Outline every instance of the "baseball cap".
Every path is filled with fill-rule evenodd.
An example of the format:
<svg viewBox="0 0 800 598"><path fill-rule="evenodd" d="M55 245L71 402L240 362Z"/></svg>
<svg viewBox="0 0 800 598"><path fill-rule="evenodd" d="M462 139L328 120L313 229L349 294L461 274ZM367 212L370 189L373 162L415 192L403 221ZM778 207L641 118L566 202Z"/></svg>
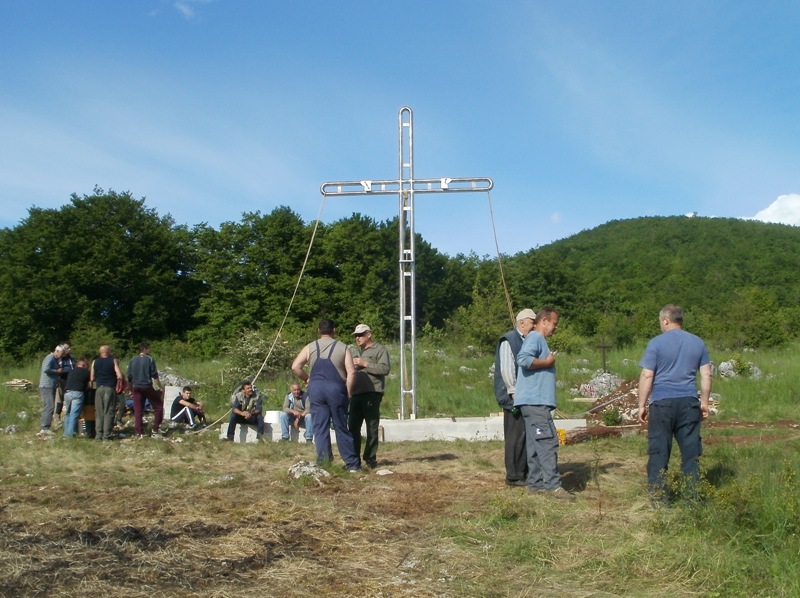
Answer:
<svg viewBox="0 0 800 598"><path fill-rule="evenodd" d="M535 312L531 309L528 308L524 309L517 315L516 320L518 322L524 319L530 319L535 320L536 316Z"/></svg>
<svg viewBox="0 0 800 598"><path fill-rule="evenodd" d="M357 325L353 334L362 334L366 332L371 332L371 328L368 325L364 324L360 324L358 325Z"/></svg>

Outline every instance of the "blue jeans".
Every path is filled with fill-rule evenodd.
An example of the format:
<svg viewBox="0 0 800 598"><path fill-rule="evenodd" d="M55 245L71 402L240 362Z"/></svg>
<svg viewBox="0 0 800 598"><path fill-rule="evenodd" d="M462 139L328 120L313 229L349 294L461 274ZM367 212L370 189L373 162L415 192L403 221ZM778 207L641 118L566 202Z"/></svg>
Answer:
<svg viewBox="0 0 800 598"><path fill-rule="evenodd" d="M681 467L691 492L694 486L699 480L699 458L702 453L702 446L700 432L701 420L700 405L697 397L681 397L658 400L650 403L648 421L648 453L649 457L647 466L648 482L648 489L652 497L659 499L669 499L669 491L666 485L666 475L671 454L673 436L681 452Z"/></svg>
<svg viewBox="0 0 800 598"><path fill-rule="evenodd" d="M78 420L81 413L85 395L83 391L66 391L64 397L64 409L65 417L63 431L63 437L73 437L77 434Z"/></svg>
<svg viewBox="0 0 800 598"><path fill-rule="evenodd" d="M290 428L298 417L293 414L290 414L282 411L280 415L281 433L282 439L290 439ZM305 428L305 438L307 442L311 442L313 437L313 426L311 413L307 413L300 423L300 427Z"/></svg>

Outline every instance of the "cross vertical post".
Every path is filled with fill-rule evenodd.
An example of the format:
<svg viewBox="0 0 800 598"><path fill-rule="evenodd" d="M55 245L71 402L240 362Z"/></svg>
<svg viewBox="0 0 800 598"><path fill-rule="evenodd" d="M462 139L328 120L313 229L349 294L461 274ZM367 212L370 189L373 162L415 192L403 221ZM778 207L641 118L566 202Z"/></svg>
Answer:
<svg viewBox="0 0 800 598"><path fill-rule="evenodd" d="M371 180L328 182L321 185L320 190L323 196L385 195L397 193L399 202L399 241L398 245L399 271L400 379L400 418L406 419L406 400L411 400L410 417L415 420L417 413L416 378L416 329L415 234L414 207L415 193L443 193L489 191L493 188L493 180L485 177L468 178L415 179L413 155L413 112L406 106L400 109L398 117L398 156L399 178L395 180ZM410 368L405 362L410 351Z"/></svg>
<svg viewBox="0 0 800 598"><path fill-rule="evenodd" d="M413 116L410 108L402 107L398 115L398 147L400 185L399 202L399 282L400 366L400 408L401 418L405 419L407 398L411 401L411 419L416 418L416 305L414 199L413 132ZM410 376L406 366L406 333L410 340Z"/></svg>

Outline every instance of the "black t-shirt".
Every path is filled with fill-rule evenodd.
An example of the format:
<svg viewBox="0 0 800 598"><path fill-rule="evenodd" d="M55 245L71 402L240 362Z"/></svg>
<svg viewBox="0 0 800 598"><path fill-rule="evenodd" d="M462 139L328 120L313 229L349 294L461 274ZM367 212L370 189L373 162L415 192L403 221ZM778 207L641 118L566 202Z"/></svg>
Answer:
<svg viewBox="0 0 800 598"><path fill-rule="evenodd" d="M90 376L90 371L86 368L76 368L68 372L65 387L65 391L77 391L86 392L87 386Z"/></svg>
<svg viewBox="0 0 800 598"><path fill-rule="evenodd" d="M196 399L192 398L188 399L183 399L182 394L177 396L174 400L172 404L171 410L170 417L176 416L185 406L180 403L181 400L186 400L192 404L196 404Z"/></svg>

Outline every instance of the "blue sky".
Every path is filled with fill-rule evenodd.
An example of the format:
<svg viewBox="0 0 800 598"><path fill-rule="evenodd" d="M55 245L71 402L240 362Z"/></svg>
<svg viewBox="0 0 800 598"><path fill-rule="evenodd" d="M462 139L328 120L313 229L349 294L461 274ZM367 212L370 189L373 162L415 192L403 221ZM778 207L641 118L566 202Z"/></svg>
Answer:
<svg viewBox="0 0 800 598"><path fill-rule="evenodd" d="M490 196L502 252L524 251L619 218L688 214L800 222L800 3L780 1L521 1L433 0L396 3L371 1L139 0L0 0L0 227L16 226L31 206L58 208L73 194L90 194L95 186L146 197L147 205L185 225L240 220L242 213L288 205L306 221L313 222L323 205L319 185L330 180L397 179L397 114L402 105L413 108L415 177L491 177L496 185ZM416 195L416 230L443 253L495 254L487 193ZM381 221L398 214L395 196L327 198L321 216L326 223L360 212Z"/></svg>

